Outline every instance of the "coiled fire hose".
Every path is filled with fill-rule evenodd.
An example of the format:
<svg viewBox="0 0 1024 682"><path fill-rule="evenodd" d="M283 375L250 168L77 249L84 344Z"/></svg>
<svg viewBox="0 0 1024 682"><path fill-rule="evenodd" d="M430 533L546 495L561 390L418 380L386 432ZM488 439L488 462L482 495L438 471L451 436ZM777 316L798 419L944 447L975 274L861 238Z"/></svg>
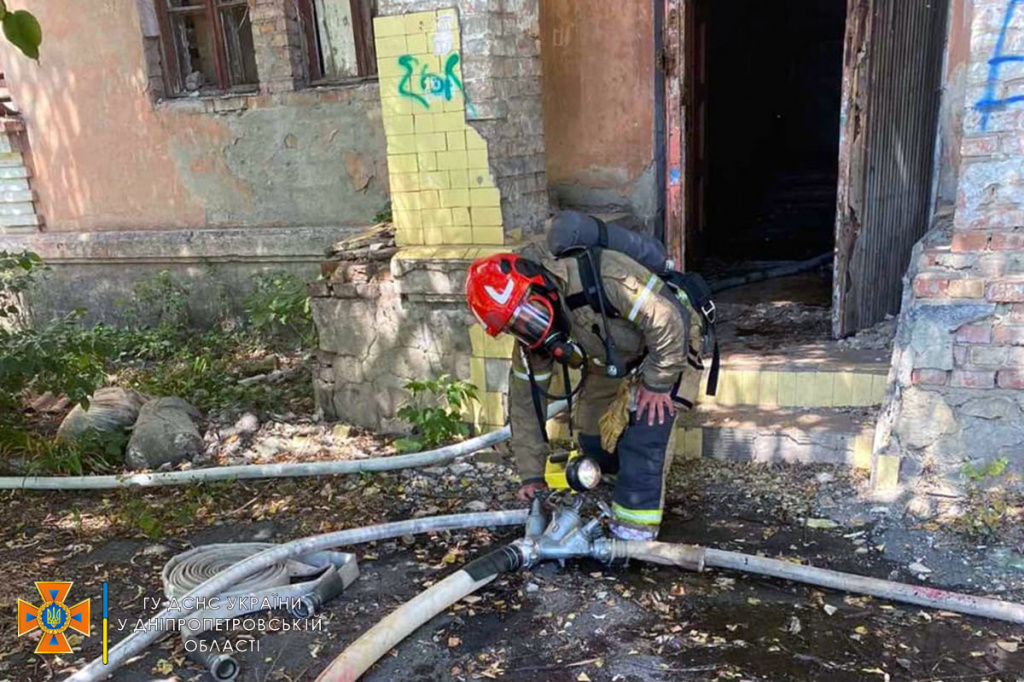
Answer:
<svg viewBox="0 0 1024 682"><path fill-rule="evenodd" d="M208 599L229 590L240 581L268 566L296 557L328 549L401 537L407 535L458 529L520 525L526 521L528 509L507 511L474 513L429 517L346 530L304 538L273 547L238 563L204 582L182 597L181 601ZM107 678L128 660L139 654L165 633L160 626L169 619L189 618L197 609L184 608L173 613L165 609L148 621L145 628L138 629L109 650L107 665L99 657L67 678L64 682L96 682Z"/></svg>
<svg viewBox="0 0 1024 682"><path fill-rule="evenodd" d="M216 601L207 600L207 607L199 610L179 625L187 657L206 667L216 682L229 682L237 676L240 668L234 658L216 651L208 651L196 641L205 632L216 627L216 623L259 611L284 607L293 618L310 618L328 601L337 596L359 576L355 555L337 552L323 551L300 556L267 566L232 586L230 593L216 595ZM233 543L200 546L174 557L165 565L162 574L165 596L170 600L179 600L208 580L234 565L276 546L268 543ZM293 585L296 579L306 579Z"/></svg>

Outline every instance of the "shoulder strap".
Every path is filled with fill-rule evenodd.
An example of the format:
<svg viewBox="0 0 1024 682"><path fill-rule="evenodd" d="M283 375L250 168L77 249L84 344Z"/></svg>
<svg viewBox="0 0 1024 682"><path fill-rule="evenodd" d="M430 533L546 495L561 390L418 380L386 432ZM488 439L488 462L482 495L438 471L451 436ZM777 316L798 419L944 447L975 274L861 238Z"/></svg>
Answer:
<svg viewBox="0 0 1024 682"><path fill-rule="evenodd" d="M571 311L589 305L596 314L603 314L612 319L620 317L618 310L608 302L607 296L605 296L601 277L600 264L602 249L592 246L576 256L579 275L583 291L566 297L566 303ZM602 228L602 236L606 241L607 235L607 228L601 223Z"/></svg>
<svg viewBox="0 0 1024 682"><path fill-rule="evenodd" d="M597 224L598 228L598 246L603 249L609 247L609 243L608 226L604 221L596 217L593 217Z"/></svg>

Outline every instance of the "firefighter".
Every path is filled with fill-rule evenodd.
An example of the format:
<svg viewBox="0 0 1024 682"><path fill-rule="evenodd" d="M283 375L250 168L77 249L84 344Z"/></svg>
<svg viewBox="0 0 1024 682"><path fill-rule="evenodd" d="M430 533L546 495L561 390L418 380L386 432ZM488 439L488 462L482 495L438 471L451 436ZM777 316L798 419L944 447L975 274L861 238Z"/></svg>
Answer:
<svg viewBox="0 0 1024 682"><path fill-rule="evenodd" d="M587 274L577 259L557 259L542 245L534 242L516 254L506 253L478 259L469 269L466 288L469 307L491 337L508 332L515 337L508 397L511 444L521 482L517 497L525 502L547 487L544 476L548 447L543 421L552 376L567 362L582 366L582 386L572 418L583 453L596 459L605 473L615 474L611 531L620 539L649 540L656 538L661 524L665 481L671 458L668 448L677 409L689 410L696 401L702 373L702 329L699 315L687 303L672 299L663 280L622 252L602 248L593 256L607 311L596 311L583 294ZM627 370L613 377L607 368L616 361ZM609 358L609 339L619 358Z"/></svg>

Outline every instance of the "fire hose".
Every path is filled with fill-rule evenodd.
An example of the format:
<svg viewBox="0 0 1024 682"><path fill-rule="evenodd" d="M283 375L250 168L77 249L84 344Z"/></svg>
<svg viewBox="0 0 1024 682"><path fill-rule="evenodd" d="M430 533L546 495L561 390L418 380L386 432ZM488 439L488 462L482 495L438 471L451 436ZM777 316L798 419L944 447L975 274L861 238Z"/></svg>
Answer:
<svg viewBox="0 0 1024 682"><path fill-rule="evenodd" d="M185 621L180 631L187 657L206 667L216 682L229 682L235 679L239 671L239 665L231 656L208 650L197 642L203 633L214 628L216 623L263 610L284 608L295 618L303 619L311 617L358 578L358 572L355 555L336 552L322 551L296 557L264 567L231 587L230 592L217 595ZM275 547L267 543L205 544L173 557L165 566L162 573L165 597L178 601L205 582L237 563ZM304 581L293 584L296 578Z"/></svg>
<svg viewBox="0 0 1024 682"><path fill-rule="evenodd" d="M696 571L709 567L736 570L919 605L1024 624L1024 605L843 573L779 560L682 544L624 541L605 538L599 524L601 517L585 522L579 514L582 497L575 504L558 506L548 522L537 500L527 520L525 537L466 566L398 608L346 648L318 678L316 682L354 682L392 648L422 625L460 600L488 584L502 573L531 567L544 560L564 561L573 557L589 557L605 562L634 559ZM602 505L602 517L609 513Z"/></svg>
<svg viewBox="0 0 1024 682"><path fill-rule="evenodd" d="M135 631L110 649L106 665L98 658L67 678L64 682L96 682L107 678L128 660L139 654L165 633L160 627L170 620L187 618L199 610L194 606L188 607L189 601L206 600L230 590L242 580L264 568L292 558L334 548L395 538L407 535L471 528L521 525L527 517L527 510L514 510L429 517L333 532L301 539L275 546L240 562L208 579L181 597L182 607L172 613L167 608L149 620L144 628Z"/></svg>
<svg viewBox="0 0 1024 682"><path fill-rule="evenodd" d="M215 467L180 471L145 473L129 475L78 476L60 477L16 476L0 477L0 489L51 490L90 490L189 484L223 480L260 479L353 474L435 466L505 442L511 438L511 427L507 425L501 429L454 444L430 451L406 455L356 460ZM556 402L549 405L547 414L550 419L566 409L566 402Z"/></svg>

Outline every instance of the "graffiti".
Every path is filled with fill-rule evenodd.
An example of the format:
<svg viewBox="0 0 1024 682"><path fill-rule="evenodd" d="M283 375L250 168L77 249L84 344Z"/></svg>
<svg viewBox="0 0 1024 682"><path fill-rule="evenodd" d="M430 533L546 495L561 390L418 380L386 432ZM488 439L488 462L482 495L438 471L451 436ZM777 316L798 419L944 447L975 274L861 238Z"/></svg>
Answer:
<svg viewBox="0 0 1024 682"><path fill-rule="evenodd" d="M976 103L975 108L982 113L980 124L981 130L986 130L991 112L997 109L1016 103L1024 103L1024 95L1017 95L999 98L997 94L1000 83L1000 70L1003 65L1014 63L1024 63L1024 54L1006 54L1005 50L1008 32L1018 9L1024 9L1024 0L1009 0L1001 29L993 55L989 62L989 71L985 93L982 99Z"/></svg>
<svg viewBox="0 0 1024 682"><path fill-rule="evenodd" d="M456 72L460 56L456 53L452 53L446 58L443 75L431 73L428 65L420 63L417 57L410 55L403 55L397 60L404 72L398 86L398 92L401 96L415 100L425 108L431 109L430 98L442 99L450 102L457 91L465 96L463 85Z"/></svg>

